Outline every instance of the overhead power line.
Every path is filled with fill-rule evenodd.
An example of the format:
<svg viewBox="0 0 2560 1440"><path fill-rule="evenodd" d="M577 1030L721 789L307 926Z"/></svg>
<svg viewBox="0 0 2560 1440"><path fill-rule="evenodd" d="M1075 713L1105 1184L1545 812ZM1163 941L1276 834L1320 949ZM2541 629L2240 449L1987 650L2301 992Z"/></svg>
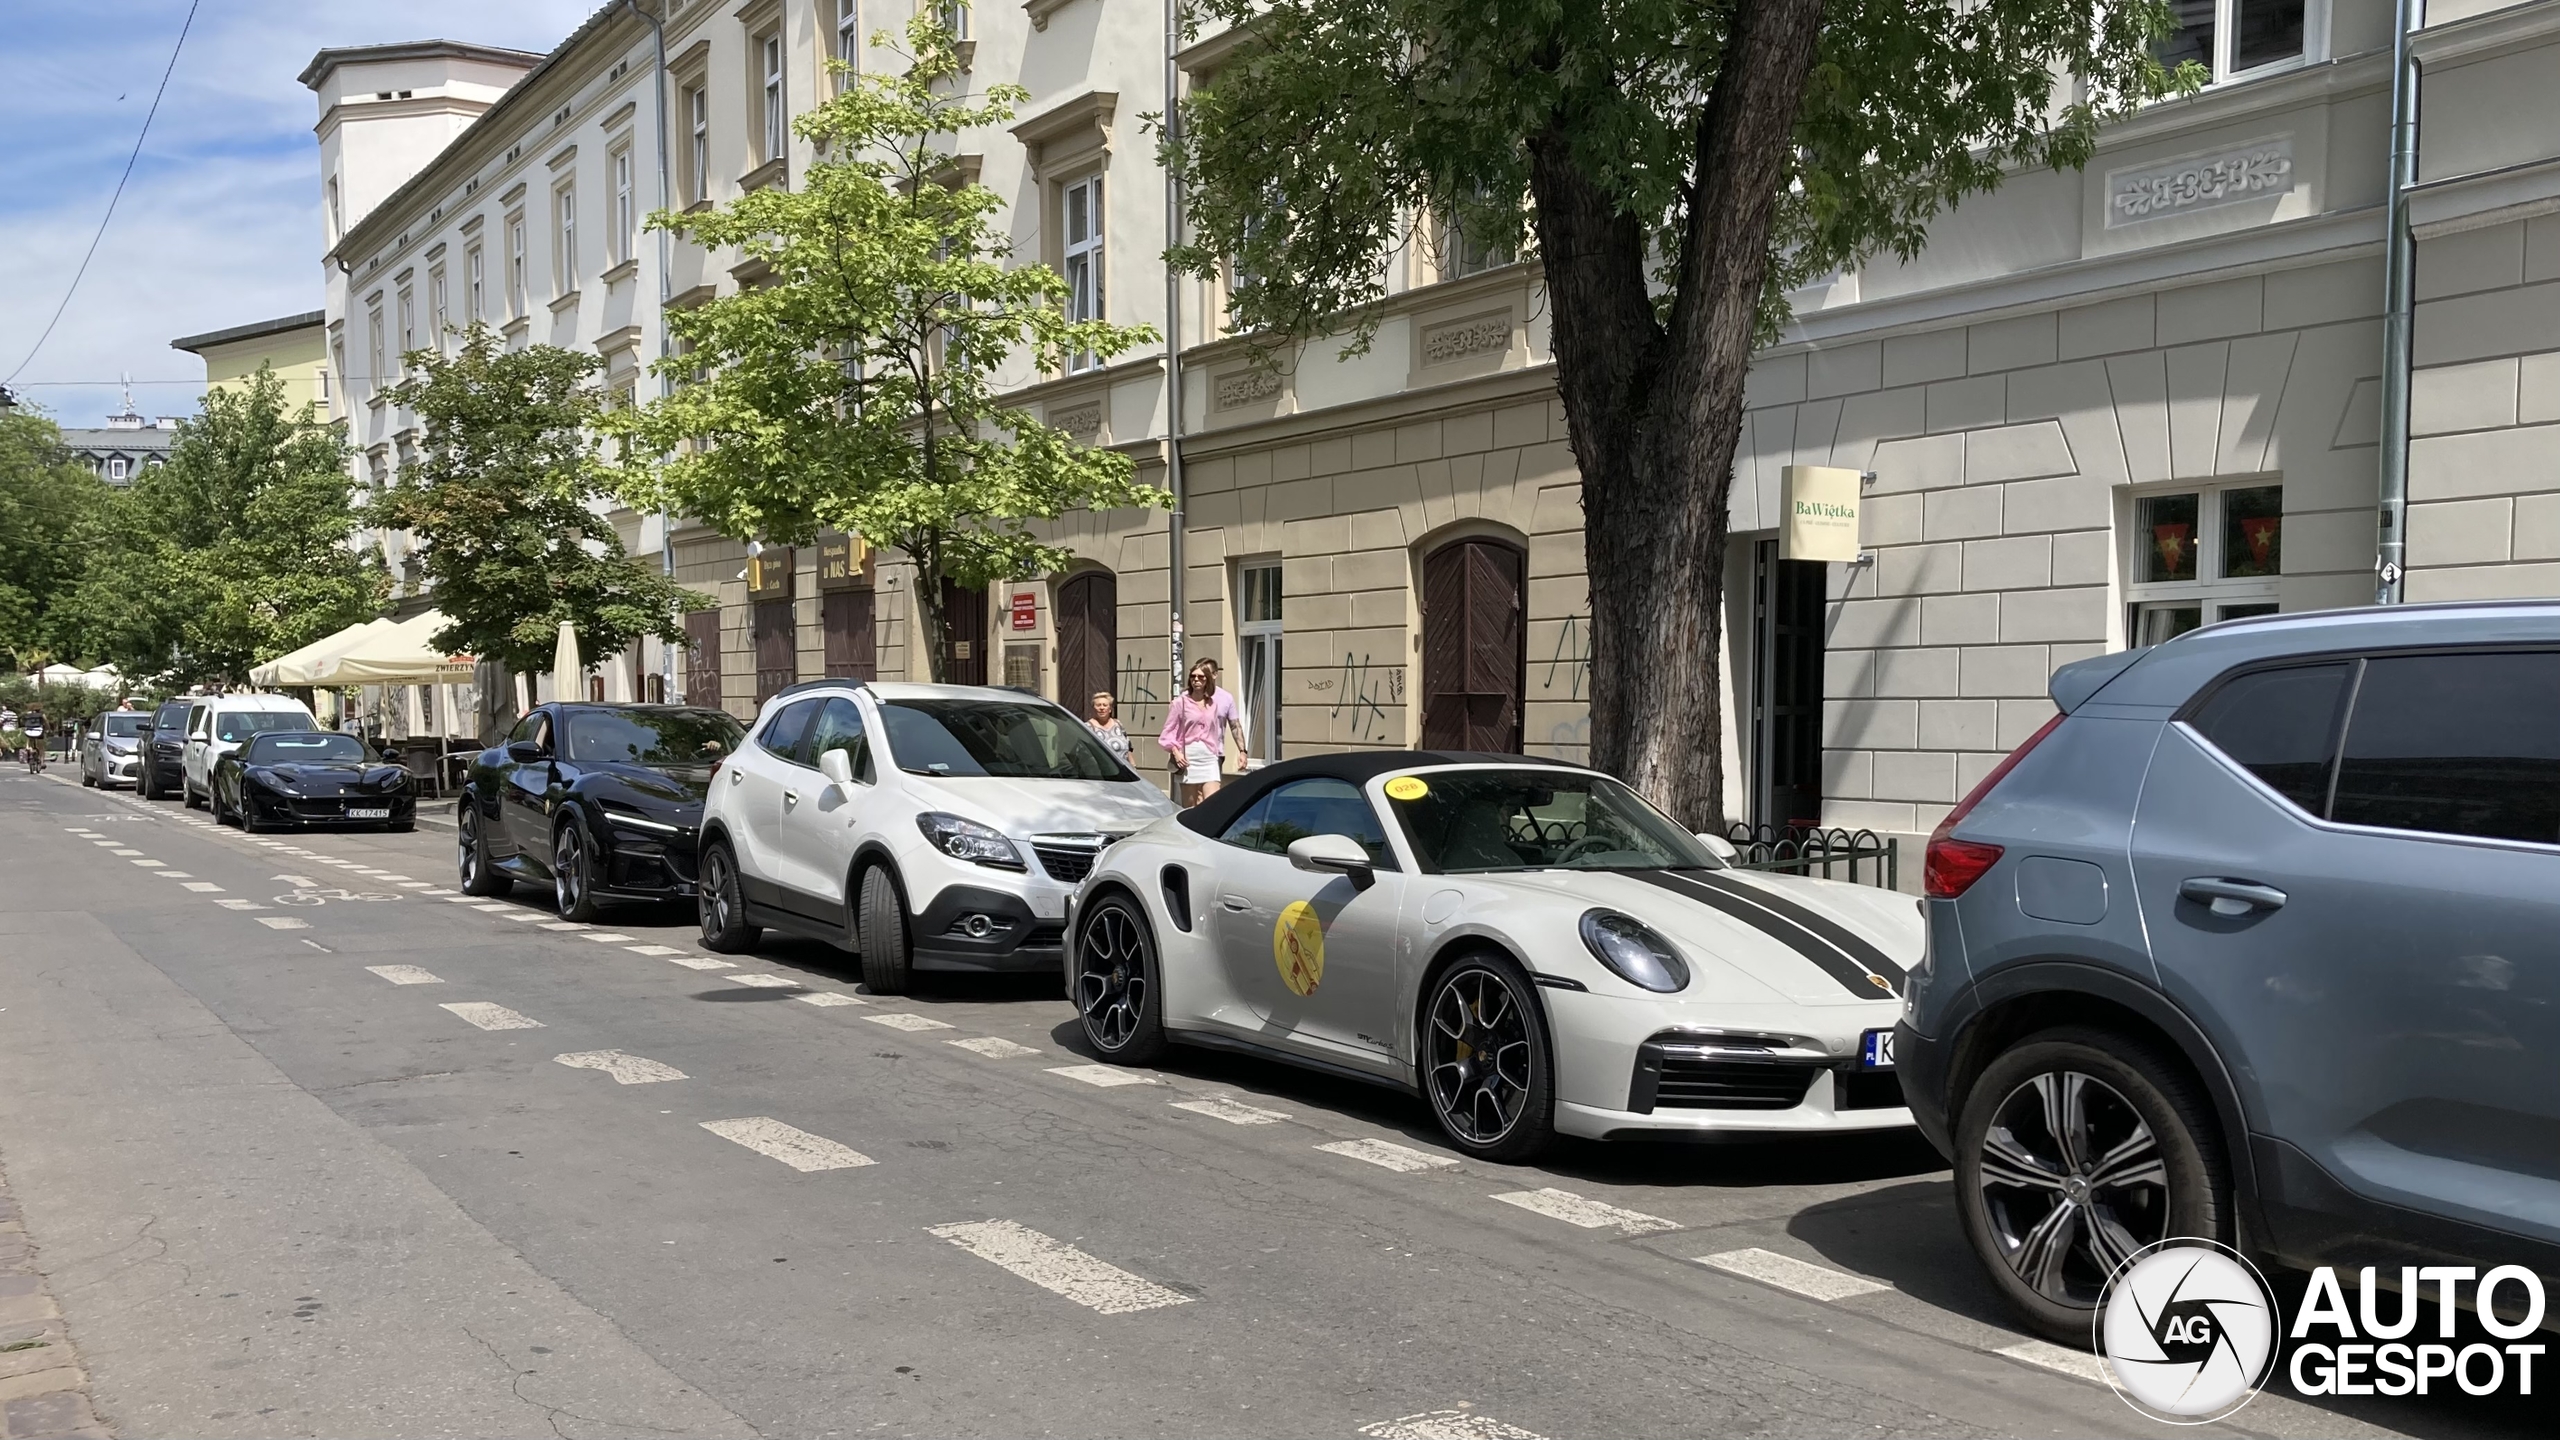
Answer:
<svg viewBox="0 0 2560 1440"><path fill-rule="evenodd" d="M170 58L127 162L96 232L60 304L26 356L0 383L15 380L30 364L54 330L76 292L96 252L133 170L191 26L201 0L192 0Z"/></svg>

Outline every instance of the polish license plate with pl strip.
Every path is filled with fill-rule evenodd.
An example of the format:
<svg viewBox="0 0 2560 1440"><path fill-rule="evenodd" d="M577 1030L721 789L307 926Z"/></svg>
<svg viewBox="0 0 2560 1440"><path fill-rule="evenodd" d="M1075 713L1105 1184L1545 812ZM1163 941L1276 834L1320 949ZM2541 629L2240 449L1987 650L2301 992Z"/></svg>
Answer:
<svg viewBox="0 0 2560 1440"><path fill-rule="evenodd" d="M1860 1051L1860 1067L1867 1070L1890 1070L1895 1068L1894 1045L1894 1031L1890 1029L1872 1029L1862 1033Z"/></svg>
<svg viewBox="0 0 2560 1440"><path fill-rule="evenodd" d="M346 812L348 819L364 820L371 819L378 820L389 819L391 811L388 807L360 807L350 806Z"/></svg>

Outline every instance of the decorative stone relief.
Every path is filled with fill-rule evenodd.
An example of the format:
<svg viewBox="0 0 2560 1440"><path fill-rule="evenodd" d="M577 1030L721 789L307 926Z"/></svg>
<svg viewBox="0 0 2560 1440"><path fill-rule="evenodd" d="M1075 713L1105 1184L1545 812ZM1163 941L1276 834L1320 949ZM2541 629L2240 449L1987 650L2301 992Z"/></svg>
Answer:
<svg viewBox="0 0 2560 1440"><path fill-rule="evenodd" d="M1280 391L1280 377L1272 371L1256 368L1218 377L1214 383L1213 398L1215 408L1221 410L1238 408L1275 397Z"/></svg>
<svg viewBox="0 0 2560 1440"><path fill-rule="evenodd" d="M1047 423L1053 428L1080 439L1088 439L1099 433L1102 417L1101 404L1097 401L1065 406L1047 412Z"/></svg>
<svg viewBox="0 0 2560 1440"><path fill-rule="evenodd" d="M1421 343L1424 365L1440 364L1478 355L1506 351L1511 343L1513 324L1508 310L1454 320L1424 330Z"/></svg>
<svg viewBox="0 0 2560 1440"><path fill-rule="evenodd" d="M2105 178L2107 197L2107 229L2291 192L2296 178L2291 134L2285 134L2214 152L2192 155L2156 164L2110 171Z"/></svg>

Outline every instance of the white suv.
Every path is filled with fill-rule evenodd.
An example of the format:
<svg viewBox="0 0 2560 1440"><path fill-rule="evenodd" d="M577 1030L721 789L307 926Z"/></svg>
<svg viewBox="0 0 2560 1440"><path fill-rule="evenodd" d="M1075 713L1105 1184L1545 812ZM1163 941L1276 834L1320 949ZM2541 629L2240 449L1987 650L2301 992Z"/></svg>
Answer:
<svg viewBox="0 0 2560 1440"><path fill-rule="evenodd" d="M291 697L275 694L244 693L195 698L190 704L181 759L182 797L188 808L211 802L212 772L219 758L257 734L272 731L309 731L319 728L311 710Z"/></svg>
<svg viewBox="0 0 2560 1440"><path fill-rule="evenodd" d="M766 926L818 938L860 953L864 983L883 994L903 990L913 970L1054 971L1061 963L1066 905L1104 846L1174 811L1165 795L1111 756L1075 717L1046 699L1006 689L838 680L799 684L768 700L748 741L714 772L701 826L699 906L704 945L727 953L750 948Z"/></svg>

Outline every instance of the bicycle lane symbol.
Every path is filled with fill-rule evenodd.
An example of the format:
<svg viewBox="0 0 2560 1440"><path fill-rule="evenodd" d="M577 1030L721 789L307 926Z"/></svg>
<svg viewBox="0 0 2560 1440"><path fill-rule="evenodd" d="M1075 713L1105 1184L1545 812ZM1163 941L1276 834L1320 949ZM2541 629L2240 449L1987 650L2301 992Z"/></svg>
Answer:
<svg viewBox="0 0 2560 1440"><path fill-rule="evenodd" d="M341 888L321 887L310 877L287 874L280 874L271 878L296 886L292 892L275 896L275 903L289 906L314 907L323 905L333 900L343 903L363 903L389 901L400 897L389 893L355 892Z"/></svg>

